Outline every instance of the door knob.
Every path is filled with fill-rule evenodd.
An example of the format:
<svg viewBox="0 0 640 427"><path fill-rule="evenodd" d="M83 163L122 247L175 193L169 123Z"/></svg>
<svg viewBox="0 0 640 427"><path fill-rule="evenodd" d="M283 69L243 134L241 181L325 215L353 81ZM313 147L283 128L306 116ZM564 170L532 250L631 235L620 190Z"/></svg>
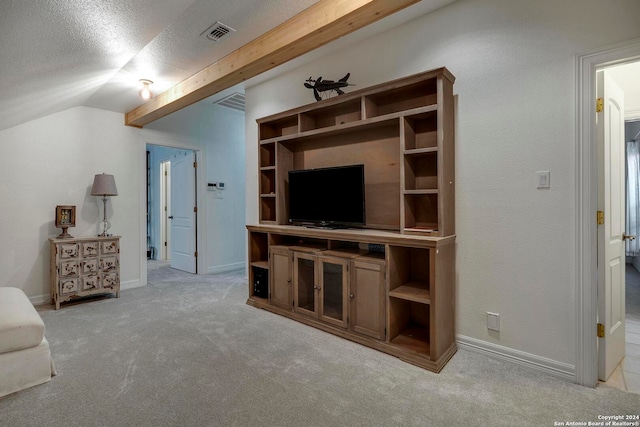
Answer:
<svg viewBox="0 0 640 427"><path fill-rule="evenodd" d="M350 294L350 298L353 299L354 298L354 294Z"/></svg>
<svg viewBox="0 0 640 427"><path fill-rule="evenodd" d="M174 218L174 217L172 215L167 218L172 219Z"/></svg>
<svg viewBox="0 0 640 427"><path fill-rule="evenodd" d="M634 235L628 235L624 233L623 234L623 240L633 240L637 237Z"/></svg>

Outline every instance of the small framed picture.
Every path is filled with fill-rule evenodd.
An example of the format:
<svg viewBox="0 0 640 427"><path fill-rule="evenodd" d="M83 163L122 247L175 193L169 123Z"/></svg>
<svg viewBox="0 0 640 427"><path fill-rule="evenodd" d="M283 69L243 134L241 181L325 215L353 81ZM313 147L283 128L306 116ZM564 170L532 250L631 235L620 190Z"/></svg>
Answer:
<svg viewBox="0 0 640 427"><path fill-rule="evenodd" d="M66 205L57 205L56 208L55 227L60 228L75 227L76 217L76 206Z"/></svg>

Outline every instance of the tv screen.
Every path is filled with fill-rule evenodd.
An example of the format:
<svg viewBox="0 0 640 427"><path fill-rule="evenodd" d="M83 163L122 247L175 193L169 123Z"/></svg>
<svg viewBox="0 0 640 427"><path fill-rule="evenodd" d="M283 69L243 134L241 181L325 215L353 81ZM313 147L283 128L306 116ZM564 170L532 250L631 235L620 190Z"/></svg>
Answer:
<svg viewBox="0 0 640 427"><path fill-rule="evenodd" d="M309 223L322 226L360 226L365 225L364 164L347 166L289 171L289 223Z"/></svg>

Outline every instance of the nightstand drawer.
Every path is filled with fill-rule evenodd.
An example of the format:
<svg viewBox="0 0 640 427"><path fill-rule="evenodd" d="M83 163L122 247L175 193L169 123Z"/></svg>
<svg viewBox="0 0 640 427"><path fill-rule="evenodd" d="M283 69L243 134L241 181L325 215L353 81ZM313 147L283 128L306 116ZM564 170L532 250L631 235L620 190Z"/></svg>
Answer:
<svg viewBox="0 0 640 427"><path fill-rule="evenodd" d="M61 244L58 246L60 251L60 258L63 259L74 258L78 257L78 244L76 243L70 243L66 244Z"/></svg>
<svg viewBox="0 0 640 427"><path fill-rule="evenodd" d="M90 275L81 277L80 280L81 291L88 291L92 290L99 289L100 285L99 281L99 277L96 273L95 275Z"/></svg>
<svg viewBox="0 0 640 427"><path fill-rule="evenodd" d="M112 289L116 288L119 284L119 277L118 273L113 272L115 273L108 273L103 275L102 282L102 288L108 289Z"/></svg>
<svg viewBox="0 0 640 427"><path fill-rule="evenodd" d="M70 279L61 279L59 282L59 286L60 292L62 295L73 294L77 292L78 290L78 279L76 278L72 278Z"/></svg>
<svg viewBox="0 0 640 427"><path fill-rule="evenodd" d="M59 275L62 277L69 277L78 275L78 260L69 260L67 261L61 261L60 266Z"/></svg>
<svg viewBox="0 0 640 427"><path fill-rule="evenodd" d="M88 259L81 261L81 274L97 273L99 269L99 261L96 257L95 259Z"/></svg>
<svg viewBox="0 0 640 427"><path fill-rule="evenodd" d="M100 267L101 271L113 271L117 269L118 265L118 261L116 256L108 256L106 257L102 257L101 260L101 265Z"/></svg>
<svg viewBox="0 0 640 427"><path fill-rule="evenodd" d="M102 248L101 254L103 255L110 254L116 254L119 252L118 249L118 243L115 239L110 241L105 241L101 242Z"/></svg>
<svg viewBox="0 0 640 427"><path fill-rule="evenodd" d="M99 242L95 241L91 241L89 242L82 242L81 244L82 256L85 257L91 257L96 256L98 255L99 247Z"/></svg>

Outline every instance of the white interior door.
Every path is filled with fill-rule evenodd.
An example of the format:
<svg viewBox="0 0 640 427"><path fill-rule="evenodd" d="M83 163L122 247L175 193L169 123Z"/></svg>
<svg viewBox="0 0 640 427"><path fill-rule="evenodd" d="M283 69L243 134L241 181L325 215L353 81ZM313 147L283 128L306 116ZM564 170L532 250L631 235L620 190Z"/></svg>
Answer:
<svg viewBox="0 0 640 427"><path fill-rule="evenodd" d="M604 212L604 224L598 226L598 322L604 326L604 336L598 340L598 372L600 380L606 380L623 358L625 353L625 242L625 198L624 93L604 70L597 73L597 97L603 100L603 108L596 116L597 146L599 159L598 202L598 209Z"/></svg>
<svg viewBox="0 0 640 427"><path fill-rule="evenodd" d="M191 273L196 273L196 224L195 163L195 154L191 151L177 157L171 161L171 214L170 218L171 224L171 267L177 269Z"/></svg>

